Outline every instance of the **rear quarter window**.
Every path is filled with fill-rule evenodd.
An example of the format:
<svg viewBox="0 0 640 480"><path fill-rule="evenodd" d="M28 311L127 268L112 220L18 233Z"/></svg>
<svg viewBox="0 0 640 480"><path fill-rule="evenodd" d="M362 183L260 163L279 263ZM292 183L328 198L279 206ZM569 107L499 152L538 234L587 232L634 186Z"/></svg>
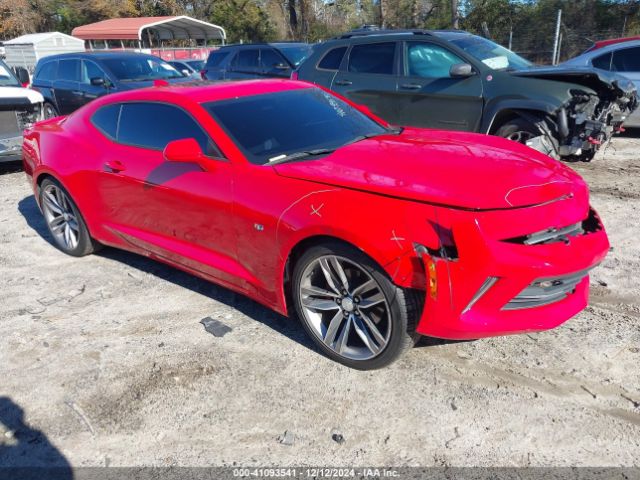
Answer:
<svg viewBox="0 0 640 480"><path fill-rule="evenodd" d="M207 61L206 66L211 68L219 66L231 53L230 49L225 51L215 51L210 54Z"/></svg>
<svg viewBox="0 0 640 480"><path fill-rule="evenodd" d="M121 104L116 104L112 105L108 105L98 109L91 118L92 124L106 136L112 140L115 141L117 137L118 122L121 108Z"/></svg>
<svg viewBox="0 0 640 480"><path fill-rule="evenodd" d="M35 75L35 79L40 80L50 81L55 79L56 75L57 68L58 62L56 61L45 62L36 72Z"/></svg>
<svg viewBox="0 0 640 480"><path fill-rule="evenodd" d="M347 46L342 46L344 47L339 47L329 50L319 62L317 68L325 70L338 70L345 54L347 50Z"/></svg>

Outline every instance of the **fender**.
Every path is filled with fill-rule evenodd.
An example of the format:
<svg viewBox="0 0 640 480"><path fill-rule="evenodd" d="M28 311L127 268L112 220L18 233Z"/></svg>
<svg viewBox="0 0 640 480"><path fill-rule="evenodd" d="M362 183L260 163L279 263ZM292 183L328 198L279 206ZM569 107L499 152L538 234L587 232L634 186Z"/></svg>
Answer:
<svg viewBox="0 0 640 480"><path fill-rule="evenodd" d="M531 112L538 112L547 115L555 116L557 111L560 107L560 105L542 101L513 98L507 98L505 99L496 99L489 103L485 108L485 113L481 124L480 133L488 134L499 126L494 123L499 114L508 110L514 111L523 110Z"/></svg>

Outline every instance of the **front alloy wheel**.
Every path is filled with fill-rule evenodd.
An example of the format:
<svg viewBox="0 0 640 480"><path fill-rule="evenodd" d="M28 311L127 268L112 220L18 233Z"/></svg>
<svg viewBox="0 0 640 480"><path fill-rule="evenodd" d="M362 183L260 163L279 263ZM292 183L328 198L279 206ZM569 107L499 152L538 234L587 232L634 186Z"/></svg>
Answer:
<svg viewBox="0 0 640 480"><path fill-rule="evenodd" d="M341 243L314 247L304 254L296 264L294 272L294 302L303 325L314 341L328 356L348 366L361 369L379 368L390 363L414 343L418 294L406 291L394 285L387 276L373 261L357 250Z"/></svg>

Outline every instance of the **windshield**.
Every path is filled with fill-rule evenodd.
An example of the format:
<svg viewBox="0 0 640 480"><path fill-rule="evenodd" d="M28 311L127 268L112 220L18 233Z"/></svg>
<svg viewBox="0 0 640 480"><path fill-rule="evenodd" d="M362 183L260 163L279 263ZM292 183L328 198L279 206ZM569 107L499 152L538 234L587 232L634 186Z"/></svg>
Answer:
<svg viewBox="0 0 640 480"><path fill-rule="evenodd" d="M0 60L0 86L11 87L19 87L21 86L19 82L9 67L5 63Z"/></svg>
<svg viewBox="0 0 640 480"><path fill-rule="evenodd" d="M123 81L145 81L161 79L183 78L183 75L168 63L158 58L144 56L140 57L129 56L131 57L119 57L104 59L104 63L118 80Z"/></svg>
<svg viewBox="0 0 640 480"><path fill-rule="evenodd" d="M533 65L532 63L513 52L485 38L471 35L466 35L459 38L451 39L451 42L472 56L480 61L493 70L517 70L527 68Z"/></svg>
<svg viewBox="0 0 640 480"><path fill-rule="evenodd" d="M359 111L330 94L316 88L304 88L210 103L203 105L241 149L250 162L261 165L296 153L316 151L322 149L326 153L351 142L370 136L386 133L387 129Z"/></svg>
<svg viewBox="0 0 640 480"><path fill-rule="evenodd" d="M295 66L299 66L306 57L310 54L311 50L311 46L307 45L285 46L279 46L278 48L283 55Z"/></svg>

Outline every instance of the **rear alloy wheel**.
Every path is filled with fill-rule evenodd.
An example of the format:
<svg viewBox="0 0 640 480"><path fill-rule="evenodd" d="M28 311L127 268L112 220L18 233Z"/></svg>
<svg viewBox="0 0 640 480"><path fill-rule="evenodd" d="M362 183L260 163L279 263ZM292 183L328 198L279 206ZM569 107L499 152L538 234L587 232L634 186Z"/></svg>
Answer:
<svg viewBox="0 0 640 480"><path fill-rule="evenodd" d="M59 249L72 256L83 256L95 251L98 245L90 236L85 223L79 211L65 190L57 181L47 178L42 183L40 187L40 203L48 229Z"/></svg>
<svg viewBox="0 0 640 480"><path fill-rule="evenodd" d="M395 360L405 350L413 346L416 337L415 326L419 294L403 290L392 283L387 276L373 261L356 249L340 244L313 247L302 256L295 266L293 282L293 296L296 309L305 329L317 345L330 357L350 367L365 370L383 367Z"/></svg>
<svg viewBox="0 0 640 480"><path fill-rule="evenodd" d="M541 135L536 126L528 121L521 118L514 118L503 125L496 131L496 135L520 143L524 144L533 138Z"/></svg>
<svg viewBox="0 0 640 480"><path fill-rule="evenodd" d="M58 113L54 106L51 103L45 102L43 109L43 116L45 120L48 119L53 118L58 116Z"/></svg>

